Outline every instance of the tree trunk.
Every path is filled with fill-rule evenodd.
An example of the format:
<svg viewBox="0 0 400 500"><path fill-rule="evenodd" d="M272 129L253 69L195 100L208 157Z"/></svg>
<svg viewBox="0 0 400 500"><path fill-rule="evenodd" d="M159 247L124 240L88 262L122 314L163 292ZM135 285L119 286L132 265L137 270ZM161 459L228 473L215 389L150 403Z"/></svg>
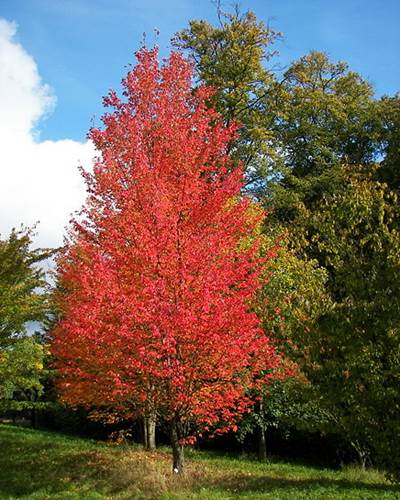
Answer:
<svg viewBox="0 0 400 500"><path fill-rule="evenodd" d="M37 427L37 412L34 406L31 408L30 412L30 416L31 424L32 428L36 429ZM34 405L35 403L38 399L38 394L36 389L33 389L30 397L31 401L33 404Z"/></svg>
<svg viewBox="0 0 400 500"><path fill-rule="evenodd" d="M37 427L37 414L36 409L32 408L30 411L30 414L31 426L34 429L38 428Z"/></svg>
<svg viewBox="0 0 400 500"><path fill-rule="evenodd" d="M364 471L369 461L370 454L369 450L357 441L352 441L351 444L356 452L358 457L358 462L360 466Z"/></svg>
<svg viewBox="0 0 400 500"><path fill-rule="evenodd" d="M143 436L144 446L146 450L150 451L154 451L156 448L156 418L155 414L152 414L143 418Z"/></svg>
<svg viewBox="0 0 400 500"><path fill-rule="evenodd" d="M152 451L156 449L156 418L155 414L153 414L146 418L147 436L147 444L146 449Z"/></svg>
<svg viewBox="0 0 400 500"><path fill-rule="evenodd" d="M266 433L265 426L261 423L258 427L258 460L260 461L264 461L267 459L266 438Z"/></svg>
<svg viewBox="0 0 400 500"><path fill-rule="evenodd" d="M172 469L174 474L183 474L184 468L184 446L179 443L179 434L178 425L175 421L171 422L171 427L170 436L172 449L173 459L173 464Z"/></svg>
<svg viewBox="0 0 400 500"><path fill-rule="evenodd" d="M263 399L260 399L259 404L259 409L260 421L258 425L258 461L265 461L267 457L266 440L266 431L265 426L263 421L264 413Z"/></svg>
<svg viewBox="0 0 400 500"><path fill-rule="evenodd" d="M362 469L365 470L369 461L369 453L367 450L363 450L359 452L359 462Z"/></svg>

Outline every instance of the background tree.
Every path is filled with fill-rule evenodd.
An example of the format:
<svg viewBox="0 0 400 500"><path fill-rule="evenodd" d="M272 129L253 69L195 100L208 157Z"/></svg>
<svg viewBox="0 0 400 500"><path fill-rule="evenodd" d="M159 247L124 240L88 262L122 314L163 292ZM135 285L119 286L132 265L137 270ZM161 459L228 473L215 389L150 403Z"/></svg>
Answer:
<svg viewBox="0 0 400 500"><path fill-rule="evenodd" d="M245 391L258 383L254 375L269 370L263 379L272 378L280 360L250 307L266 258L259 258L260 245L255 232L264 214L242 195L243 177L241 169L233 169L227 151L235 133L236 125L224 126L218 113L204 104L211 94L206 87L192 93L190 63L174 52L163 67L158 66L156 50L143 49L137 54L138 64L123 81L125 101L112 92L104 102L114 110L103 118L105 130L93 129L90 135L100 153L92 175L86 173L89 195L82 222L75 222L70 242L59 262L62 320L54 332L53 352L60 375L59 388L64 401L74 405L95 406L123 414L160 416L169 425L175 473L183 471L183 445L194 440L197 432L218 426L218 433L235 427L235 420L250 404Z"/></svg>
<svg viewBox="0 0 400 500"><path fill-rule="evenodd" d="M293 104L282 103L283 97L287 96L272 69L265 66L276 53L270 48L280 34L266 27L251 11L241 15L237 9L232 15L219 10L220 25L215 27L204 21L191 21L188 28L177 34L175 44L187 51L195 61L199 81L213 86L216 90L212 103L221 113L227 123L236 118L241 119L240 135L232 148L235 158L242 161L248 182L247 189L267 204L271 211L264 224L263 237L267 246L274 246L279 239L279 250L274 260L269 263L270 272L259 298L259 312L265 319L265 330L269 332L273 324L274 338L280 341L279 349L286 351L292 328L307 329L319 314L326 295L324 288L327 273L318 267L318 262L298 255L287 242L291 240L291 229L274 216L275 203L271 204L271 182L274 178L282 179L286 171L285 162L283 127L279 125ZM256 428L259 435L259 458L265 458L266 448L265 430L270 425L278 425L275 416L284 412L272 400L271 393L275 395L275 402L288 401L284 382L277 382L272 393L269 387L263 390L264 396L254 408L252 417L246 419L242 426L242 433ZM273 194L278 199L278 187Z"/></svg>
<svg viewBox="0 0 400 500"><path fill-rule="evenodd" d="M264 28L251 13L240 16L237 11L231 15L221 15L220 26L214 28L204 21L193 21L178 37L178 43L192 55L196 63L200 81L206 81L218 89L214 97L217 106L228 120L240 109L241 100L246 102L246 110L260 110L246 114L235 154L244 160L249 178L257 169L258 175L254 191L271 213L264 226L265 236L288 234L287 243L277 260L265 289L270 301L264 316L271 319L271 313L279 307L287 321L276 321L277 334L286 345L289 358L298 362L309 376L307 394L312 385L316 402L332 397L327 377L320 385L311 366L317 367L327 376L331 374L331 388L340 400L342 381L335 378L344 358L338 339L346 323L339 313L345 302L352 315L361 314L364 299L362 285L357 290L358 296L350 295L350 287L340 288L343 276L352 276L356 271L355 262L347 261L343 251L342 268L332 265L318 241L324 241L327 234L332 234L326 205L339 203L349 218L359 203L358 194L351 198L349 185L362 190L368 185L373 199L382 188L378 181L386 181L392 190L397 191L398 139L398 98L386 97L379 101L375 100L372 86L344 63L332 63L324 53L312 52L292 64L282 77L262 65L269 59L271 38L262 37ZM365 229L362 236L356 226L348 229L336 227L337 237L347 242L347 250L364 255L361 248L351 250L356 233L363 240L382 238L385 243L384 228L374 229L370 211L376 210L371 206L363 212L359 210L359 225ZM338 400L337 408L332 402L330 413L326 404L320 407L322 429L338 410L340 421L349 420L340 432L347 440L356 429L363 429L367 413L357 414L357 404L345 417ZM246 45L253 58L251 68L261 68L263 77L258 80L254 73L243 73L240 86L245 96L229 92L233 66L246 67ZM354 366L361 373L367 365L367 359L374 365L374 355L368 346L367 334L363 348L364 357L353 355ZM358 279L369 276L381 256L370 254L371 262L358 269ZM331 362L325 361L323 347L327 334L332 342ZM343 396L349 409L351 397L356 401L359 395L350 393L357 386L348 384L348 392ZM241 147L240 139L245 146L252 145L261 153L247 160L246 148ZM275 411L265 403L262 413L267 421ZM343 342L351 343L353 323L343 335ZM352 442L372 443L365 433L357 439L353 433ZM217 37L217 43L208 51L205 39ZM252 81L262 81L257 93L252 90ZM218 69L218 77L207 65L212 62ZM253 51L254 32L258 37L257 51ZM378 406L371 407L369 415L377 414ZM380 335L385 336L386 327L380 324ZM326 326L330 323L336 327L336 334ZM235 101L234 105L225 99L226 94ZM387 295L385 307L392 308ZM256 414L253 422L263 422ZM228 58L223 55L235 53L236 57ZM336 247L332 239L330 252ZM255 130L258 134L256 141L252 135ZM387 198L387 211L391 203Z"/></svg>
<svg viewBox="0 0 400 500"><path fill-rule="evenodd" d="M28 229L23 229L19 231L13 230L8 238L0 241L0 346L8 345L20 336L26 334L27 323L35 321L41 322L45 320L48 309L48 294L45 293L47 286L45 273L40 264L51 256L55 251L44 249L31 250L33 231Z"/></svg>
<svg viewBox="0 0 400 500"><path fill-rule="evenodd" d="M376 182L374 172L367 178L361 168L358 174L345 168L349 186L340 194L326 198L319 211L305 211L304 216L308 218L309 227L315 228L310 239L312 245L324 261L324 267L329 270L329 288L335 298L334 307L323 316L314 332L306 340L310 360L304 359L303 365L308 377L318 389L318 394L326 408L331 408L331 425L335 426L345 436L358 452L361 461L365 461L367 450L381 445L384 440L392 450L395 431L398 427L396 415L400 406L398 387L400 375L399 367L400 353L399 335L400 315L399 301L400 241L397 196L384 184ZM396 463L396 458L392 455L391 459Z"/></svg>
<svg viewBox="0 0 400 500"><path fill-rule="evenodd" d="M43 394L44 386L44 380L47 376L47 372L44 368L45 358L45 347L33 337L20 338L12 344L2 348L0 351L0 411L7 412L13 412L29 411L31 419L32 426L36 427L36 410L46 408L46 403L39 400Z"/></svg>
<svg viewBox="0 0 400 500"><path fill-rule="evenodd" d="M215 89L215 94L210 97L209 104L217 110L228 125L234 120L238 120L241 124L238 137L231 145L231 156L245 167L247 189L256 194L264 185L266 177L270 174L272 159L278 159L274 145L273 124L276 109L273 100L267 99L275 82L275 75L264 64L273 58L275 51L272 46L280 34L258 20L253 12L247 12L242 15L237 7L233 13L225 12L218 5L219 26L213 26L206 21L190 21L189 27L178 33L173 41L174 45L186 51L194 61L199 84L205 84Z"/></svg>
<svg viewBox="0 0 400 500"><path fill-rule="evenodd" d="M7 239L0 240L0 404L1 410L31 410L33 418L35 409L42 405L38 400L42 393L43 387L42 383L46 373L43 368L43 364L45 355L44 348L35 336L28 336L27 328L30 322L44 322L49 312L49 305L46 276L41 264L55 252L47 249L31 249L33 235L33 231L29 229L22 229L18 231L13 230Z"/></svg>
<svg viewBox="0 0 400 500"><path fill-rule="evenodd" d="M270 331L277 348L284 356L287 371L291 376L264 386L258 396L258 403L240 426L241 438L247 433L255 430L258 434L258 456L261 461L266 459L268 439L266 435L269 428L280 428L285 432L295 425L309 425L311 419L315 423L318 418L325 420L324 412L319 412L314 402L308 402L309 382L299 368L305 352L300 351L306 347L305 340L316 322L323 312L330 309L331 300L326 291L327 272L315 261L298 257L290 247L288 238L279 226L267 223L263 230L263 243L268 249L275 243L276 253L267 266L267 275L256 301L256 309L265 331ZM304 341L300 344L295 341L300 338Z"/></svg>
<svg viewBox="0 0 400 500"><path fill-rule="evenodd" d="M337 193L345 186L347 181L343 179L341 165L372 165L380 155L383 146L382 121L378 102L373 99L373 88L358 74L351 71L345 62L332 63L324 53L312 52L292 64L285 73L281 82L276 85L275 98L277 102L278 116L273 126L281 146L282 166L278 176L271 180L265 201L268 206L273 207L273 213L283 224L289 224L294 221L300 204L317 209L319 202L324 195Z"/></svg>
<svg viewBox="0 0 400 500"><path fill-rule="evenodd" d="M387 179L395 186L395 153L397 112L390 99L379 101L373 98L372 87L343 63L331 64L324 54L312 53L291 65L280 88L283 93L280 108L287 111L279 123L278 134L284 147L285 166L280 177L270 183L271 191L265 202L273 209L273 216L278 224L291 228L290 246L298 257L306 262L313 258L327 273L325 292L329 299L331 310L322 308L311 329L293 331L292 338L299 354L306 356L301 364L325 417L321 422L321 428L335 429L357 452L360 462L364 464L375 443L381 442L376 433L364 422L375 418L381 404L372 398L369 405L365 404L366 395L359 392L369 369L377 364L375 347L371 347L367 324L384 343L388 327L378 307L371 312L372 298L381 294L382 284L374 275L384 276L377 269L377 262L385 257L380 253L387 243L385 222L379 219L379 214L392 212L395 202L387 186L383 188L378 180ZM351 380L344 384L339 372L344 361L353 367L344 371L347 375L352 372ZM382 292L381 307L391 309L391 298ZM365 330L352 321L364 315ZM365 249L365 241L374 241L376 245L372 251ZM394 230L391 251L395 252L397 234ZM385 198L385 205L377 206L380 197ZM381 360L390 354L385 350ZM382 382L385 377L381 371L379 377ZM330 237L329 249L324 246ZM397 274L392 268L387 274ZM354 288L356 278L359 284ZM368 291L369 299L364 295Z"/></svg>

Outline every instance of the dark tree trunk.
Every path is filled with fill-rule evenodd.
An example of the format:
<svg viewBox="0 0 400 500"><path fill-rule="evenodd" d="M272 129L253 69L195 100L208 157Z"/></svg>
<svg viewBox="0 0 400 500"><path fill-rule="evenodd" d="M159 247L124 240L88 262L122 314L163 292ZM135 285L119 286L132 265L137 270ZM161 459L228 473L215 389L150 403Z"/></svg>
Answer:
<svg viewBox="0 0 400 500"><path fill-rule="evenodd" d="M264 461L267 459L266 438L266 430L264 425L259 425L258 428L258 460L260 461Z"/></svg>
<svg viewBox="0 0 400 500"><path fill-rule="evenodd" d="M34 406L33 406L30 411L30 413L31 427L35 429L37 428L37 412ZM36 390L34 389L33 388L30 398L33 404L34 405L38 399L38 394Z"/></svg>
<svg viewBox="0 0 400 500"><path fill-rule="evenodd" d="M263 400L261 399L258 404L259 408L260 421L258 425L258 461L265 461L267 457L266 440L266 429L263 420L264 413Z"/></svg>
<svg viewBox="0 0 400 500"><path fill-rule="evenodd" d="M179 443L180 439L179 425L174 420L171 424L170 436L172 449L173 459L173 464L172 469L174 474L183 474L184 468L184 446Z"/></svg>
<svg viewBox="0 0 400 500"><path fill-rule="evenodd" d="M30 410L30 414L31 426L34 430L35 429L37 428L37 413L35 409L34 408Z"/></svg>

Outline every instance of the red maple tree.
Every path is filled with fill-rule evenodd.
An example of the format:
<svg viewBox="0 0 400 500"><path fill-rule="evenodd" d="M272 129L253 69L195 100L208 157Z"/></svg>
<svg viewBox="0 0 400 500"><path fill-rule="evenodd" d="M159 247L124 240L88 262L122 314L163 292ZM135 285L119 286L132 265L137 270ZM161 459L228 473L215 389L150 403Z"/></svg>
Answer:
<svg viewBox="0 0 400 500"><path fill-rule="evenodd" d="M250 308L266 258L260 258L256 229L264 214L242 193L243 171L233 166L227 152L236 131L237 125L224 126L218 113L205 105L212 90L203 87L194 92L191 85L192 67L179 53L173 53L160 67L156 49L137 52L138 63L123 81L123 98L111 91L103 102L113 110L103 117L104 129L91 129L90 136L99 151L92 174L85 174L89 194L82 218L74 221L69 240L58 263L60 288L59 303L63 318L53 332L53 351L60 376L58 386L63 400L68 403L139 416L158 415L170 426L174 470L181 473L183 465L183 445L193 440L196 433L219 425L220 432L233 427L237 417L251 405L245 392L256 383L254 375L278 366L279 358Z"/></svg>

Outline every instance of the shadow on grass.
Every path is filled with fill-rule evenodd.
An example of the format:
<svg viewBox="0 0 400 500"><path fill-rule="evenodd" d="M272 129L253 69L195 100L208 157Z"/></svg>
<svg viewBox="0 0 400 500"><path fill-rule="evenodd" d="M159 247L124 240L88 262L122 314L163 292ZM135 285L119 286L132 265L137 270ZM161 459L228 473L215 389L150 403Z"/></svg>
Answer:
<svg viewBox="0 0 400 500"><path fill-rule="evenodd" d="M284 492L292 498L296 498L296 493L308 493L307 497L313 497L312 493L317 493L321 494L325 492L328 499L330 494L334 493L345 498L400 498L400 489L393 485L379 484L370 484L360 481L353 481L338 479L317 478L301 479L280 478L265 476L250 477L245 474L235 474L216 479L212 481L205 481L202 485L203 488L211 488L220 491L225 491L239 495L252 495L265 493Z"/></svg>
<svg viewBox="0 0 400 500"><path fill-rule="evenodd" d="M90 484L95 482L100 484L106 479L109 462L89 441L81 447L77 446L72 438L62 436L61 441L59 435L53 437L51 433L40 433L40 440L34 431L20 428L2 427L0 438L0 498L6 496L21 496L39 492L50 496L65 491L73 490L75 485L81 482Z"/></svg>
<svg viewBox="0 0 400 500"><path fill-rule="evenodd" d="M169 457L161 453L155 453L153 457L134 449L112 448L91 441L79 440L70 437L18 428L0 426L0 498L18 497L32 495L37 498L72 498L98 498L104 495L111 499L113 495L123 494L123 498L156 498L168 492L179 493L184 498L199 494L204 498L204 489L210 498L245 496L250 497L264 494L277 495L284 494L286 498L309 498L320 495L329 498L334 495L350 498L400 498L399 488L376 481L372 483L349 479L323 477L323 472L315 469L308 474L312 477L296 477L299 469L288 470L289 464L281 469L273 464L253 470L246 461L230 469L228 459L226 466L221 467L210 457L210 461L193 457L188 460L188 474L182 478L173 477L170 473ZM299 476L309 473L303 469Z"/></svg>
<svg viewBox="0 0 400 500"><path fill-rule="evenodd" d="M294 497L296 491L316 491L329 490L336 493L342 493L347 499L346 493L358 494L357 498L381 498L390 494L390 498L400 498L400 486L387 483L382 476L378 479L367 479L369 473L365 471L365 478L345 478L346 471L342 473L341 468L327 470L326 467L311 460L294 459L289 463L280 457L274 457L264 463L260 463L255 457L241 457L236 454L217 451L211 452L206 452L197 457L201 462L207 462L219 470L220 474L212 480L209 476L203 483L202 487L210 488L243 494L254 494L265 493L282 490L286 490L289 495L292 491ZM233 460L231 468L226 470L226 474L220 472L225 468L229 461ZM322 477L334 472L337 478ZM316 477L296 477L300 470L300 475L318 476ZM249 467L249 472L244 473L243 469ZM364 475L360 469L357 475ZM304 475L304 468L308 470Z"/></svg>

